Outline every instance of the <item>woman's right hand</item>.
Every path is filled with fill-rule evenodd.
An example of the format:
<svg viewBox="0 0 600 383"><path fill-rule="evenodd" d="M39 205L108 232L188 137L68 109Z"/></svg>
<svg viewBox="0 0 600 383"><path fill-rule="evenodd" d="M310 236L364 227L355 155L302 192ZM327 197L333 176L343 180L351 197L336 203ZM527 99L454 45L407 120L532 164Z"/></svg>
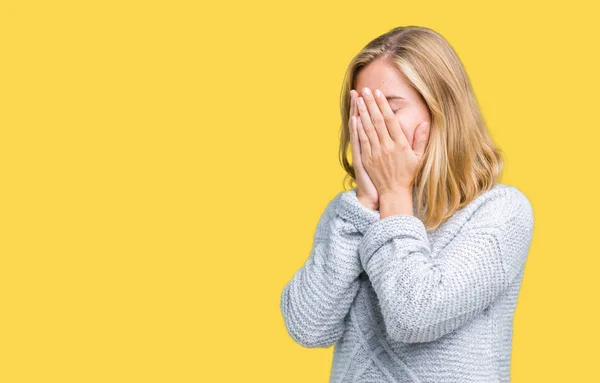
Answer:
<svg viewBox="0 0 600 383"><path fill-rule="evenodd" d="M349 127L352 152L352 158L355 174L357 186L357 198L362 205L372 210L377 210L379 207L379 198L377 190L362 164L360 144L358 136L356 122L359 117L356 105L358 94L355 90L350 90L351 101L349 121Z"/></svg>

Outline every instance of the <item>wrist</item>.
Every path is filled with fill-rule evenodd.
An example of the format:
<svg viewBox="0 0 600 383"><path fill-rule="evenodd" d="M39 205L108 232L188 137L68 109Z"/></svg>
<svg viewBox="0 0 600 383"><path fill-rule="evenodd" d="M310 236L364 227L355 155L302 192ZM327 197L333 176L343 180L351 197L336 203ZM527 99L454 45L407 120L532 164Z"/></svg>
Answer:
<svg viewBox="0 0 600 383"><path fill-rule="evenodd" d="M357 199L363 207L368 208L366 209L372 210L374 211L378 209L379 205L378 203L372 201L371 199L363 197L364 196L357 196Z"/></svg>
<svg viewBox="0 0 600 383"><path fill-rule="evenodd" d="M370 225L380 220L379 211L375 210L371 210L365 206L370 206L368 203L364 205L359 201L356 193L356 189L341 192L339 202L336 206L336 211L340 217L350 223L362 234L364 234Z"/></svg>
<svg viewBox="0 0 600 383"><path fill-rule="evenodd" d="M381 219L389 216L401 214L413 215L413 211L412 190L406 189L395 189L395 190L381 194L379 197Z"/></svg>

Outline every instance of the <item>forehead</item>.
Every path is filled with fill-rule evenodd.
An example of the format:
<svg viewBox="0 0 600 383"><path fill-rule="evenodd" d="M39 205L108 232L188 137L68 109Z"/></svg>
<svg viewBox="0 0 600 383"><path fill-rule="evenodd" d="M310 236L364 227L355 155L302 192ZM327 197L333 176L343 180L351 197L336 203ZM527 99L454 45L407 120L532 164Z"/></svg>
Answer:
<svg viewBox="0 0 600 383"><path fill-rule="evenodd" d="M372 89L380 89L386 95L392 94L406 97L410 97L414 91L403 73L394 66L386 61L378 59L361 68L358 72L356 79L355 89L358 91L365 87Z"/></svg>

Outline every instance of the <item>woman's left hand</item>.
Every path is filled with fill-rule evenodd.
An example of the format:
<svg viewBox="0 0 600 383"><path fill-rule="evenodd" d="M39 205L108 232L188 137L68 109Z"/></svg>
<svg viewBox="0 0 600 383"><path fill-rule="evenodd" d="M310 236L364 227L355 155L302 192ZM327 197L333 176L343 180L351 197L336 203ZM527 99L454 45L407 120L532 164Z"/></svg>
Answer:
<svg viewBox="0 0 600 383"><path fill-rule="evenodd" d="M412 145L408 140L400 124L396 118L386 98L379 91L379 96L369 91L366 95L364 91L357 104L359 115L357 128L360 142L362 163L378 191L379 195L391 194L403 191L411 191L415 177L429 138L429 122L423 122L416 128Z"/></svg>

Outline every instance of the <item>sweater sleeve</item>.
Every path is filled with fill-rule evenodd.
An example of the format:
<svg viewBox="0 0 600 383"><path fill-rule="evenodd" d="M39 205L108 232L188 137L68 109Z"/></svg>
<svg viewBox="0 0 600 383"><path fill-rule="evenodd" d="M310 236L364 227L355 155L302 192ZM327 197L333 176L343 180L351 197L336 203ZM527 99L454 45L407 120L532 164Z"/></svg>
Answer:
<svg viewBox="0 0 600 383"><path fill-rule="evenodd" d="M359 247L360 259L378 297L387 332L390 338L400 342L411 343L433 341L467 323L491 304L512 282L523 268L530 248L533 230L533 212L530 202L515 186L501 194L488 199L476 208L474 212L446 246L433 258L430 253L430 246L425 226L419 218L404 214L389 216L371 225L365 234Z"/></svg>
<svg viewBox="0 0 600 383"><path fill-rule="evenodd" d="M310 254L302 267L296 271L291 280L284 286L280 300L280 307L288 333L296 343L308 348L326 348L336 343L343 334L345 327L345 319L360 285L359 274L364 271L361 265L358 254L358 245L363 235L361 231L379 220L379 212L363 207L356 198L356 189L351 189L337 194L328 204L321 216L317 225Z"/></svg>

